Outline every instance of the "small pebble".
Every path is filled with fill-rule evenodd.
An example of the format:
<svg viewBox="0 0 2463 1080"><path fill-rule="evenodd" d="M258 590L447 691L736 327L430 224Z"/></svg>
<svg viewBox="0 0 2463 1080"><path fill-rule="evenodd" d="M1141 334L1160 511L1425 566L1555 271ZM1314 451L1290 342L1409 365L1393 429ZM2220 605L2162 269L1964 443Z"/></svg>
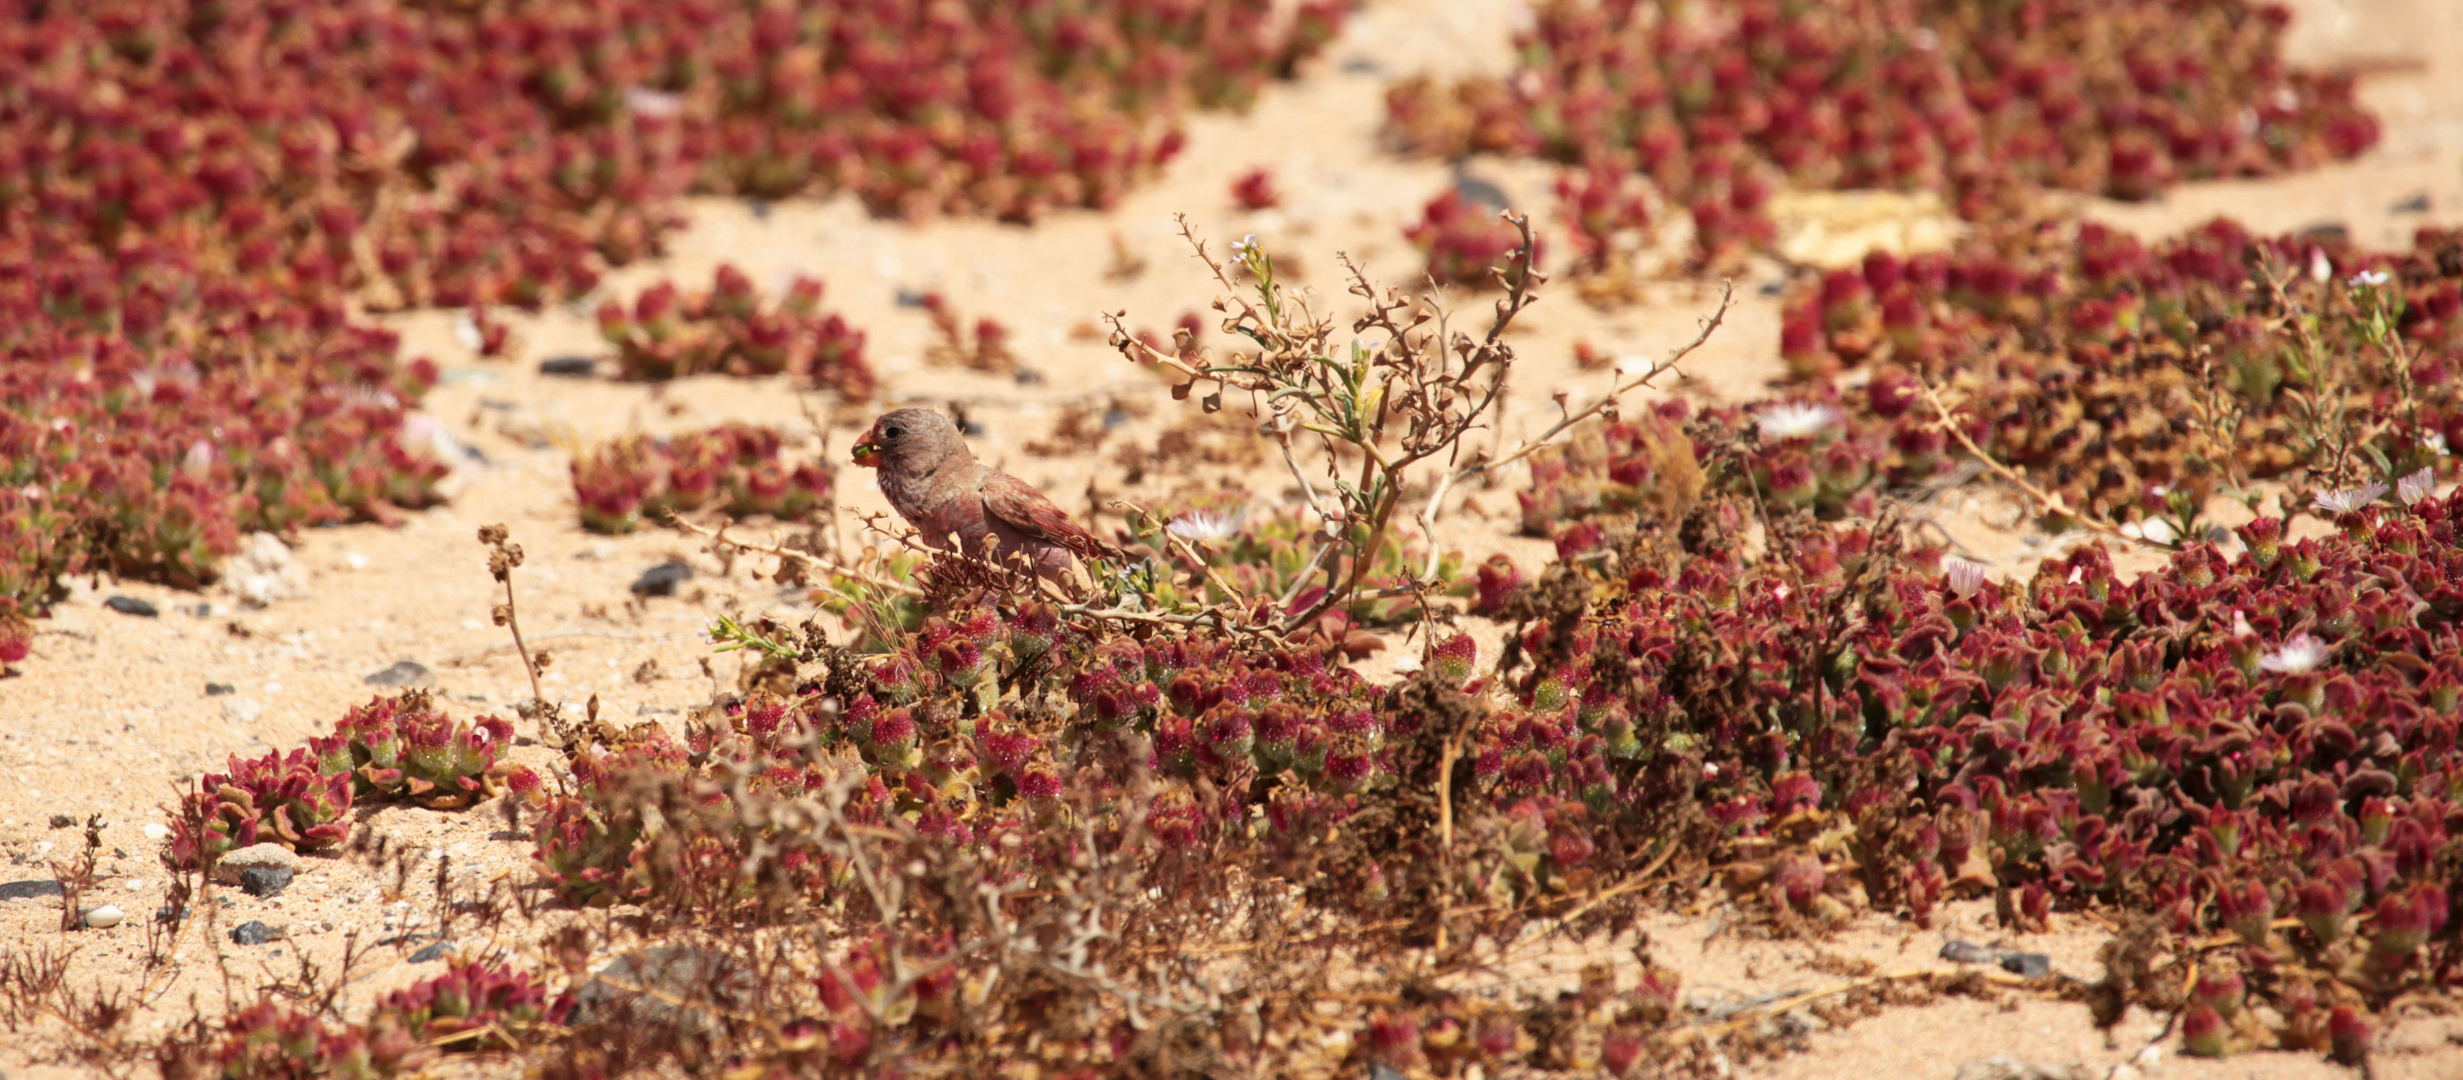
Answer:
<svg viewBox="0 0 2463 1080"><path fill-rule="evenodd" d="M208 697L229 695L236 692L236 688L233 684L225 683L207 682L205 686L205 693Z"/></svg>
<svg viewBox="0 0 2463 1080"><path fill-rule="evenodd" d="M169 838L172 831L169 826L161 823L147 823L142 828L144 835L151 841L160 842Z"/></svg>
<svg viewBox="0 0 2463 1080"><path fill-rule="evenodd" d="M237 885L242 883L241 873L251 868L277 868L296 873L300 866L299 857L288 848L276 843L261 843L224 854L215 864L214 879L220 884Z"/></svg>
<svg viewBox="0 0 2463 1080"><path fill-rule="evenodd" d="M541 375L572 377L589 377L596 372L597 362L594 358L575 356L549 358L540 362L539 371Z"/></svg>
<svg viewBox="0 0 2463 1080"><path fill-rule="evenodd" d="M242 890L252 897L268 899L278 896L291 884L295 872L287 867L273 866L250 866L239 871L239 884Z"/></svg>
<svg viewBox="0 0 2463 1080"><path fill-rule="evenodd" d="M2000 966L2006 971L2027 978L2039 978L2051 973L2050 958L2047 954L2008 952L2000 955Z"/></svg>
<svg viewBox="0 0 2463 1080"><path fill-rule="evenodd" d="M236 726L251 726L262 716L263 706L252 698L242 697L230 697L222 703L222 715L225 721Z"/></svg>
<svg viewBox="0 0 2463 1080"><path fill-rule="evenodd" d="M1996 952L1988 947L1961 940L1952 940L1945 942L1939 954L1940 959L1955 963L1970 964L1993 963L1997 957Z"/></svg>
<svg viewBox="0 0 2463 1080"><path fill-rule="evenodd" d="M151 618L159 616L159 609L151 602L136 598L122 595L114 595L105 600L105 606L112 610L128 615Z"/></svg>
<svg viewBox="0 0 2463 1080"><path fill-rule="evenodd" d="M54 813L48 818L49 827L53 829L63 829L75 826L77 822L75 815L63 813Z"/></svg>
<svg viewBox="0 0 2463 1080"><path fill-rule="evenodd" d="M106 904L83 911L82 920L86 927L96 929L106 929L117 925L125 919L125 913L118 905Z"/></svg>
<svg viewBox="0 0 2463 1080"><path fill-rule="evenodd" d="M692 567L680 561L671 560L652 567L641 575L629 588L634 595L644 597L671 597L676 595L678 586L695 575Z"/></svg>
<svg viewBox="0 0 2463 1080"><path fill-rule="evenodd" d="M252 946L264 944L270 941L282 939L285 935L282 931L261 921L251 920L235 927L228 933L233 943L245 946Z"/></svg>
<svg viewBox="0 0 2463 1080"><path fill-rule="evenodd" d="M386 688L428 687L434 684L435 680L429 669L414 661L405 658L386 668L362 677L365 684Z"/></svg>
<svg viewBox="0 0 2463 1080"><path fill-rule="evenodd" d="M408 961L412 963L422 963L441 959L448 955L450 942L440 941L424 947L410 954Z"/></svg>

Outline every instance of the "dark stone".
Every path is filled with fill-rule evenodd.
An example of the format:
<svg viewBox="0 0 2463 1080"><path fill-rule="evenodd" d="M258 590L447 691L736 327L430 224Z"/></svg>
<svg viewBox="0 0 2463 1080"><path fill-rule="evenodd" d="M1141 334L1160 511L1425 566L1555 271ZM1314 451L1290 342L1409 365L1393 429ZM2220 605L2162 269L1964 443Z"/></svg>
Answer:
<svg viewBox="0 0 2463 1080"><path fill-rule="evenodd" d="M596 373L597 363L596 358L567 356L550 358L540 362L539 371L542 375L570 377L590 377Z"/></svg>
<svg viewBox="0 0 2463 1080"><path fill-rule="evenodd" d="M758 988L751 973L737 967L723 954L690 946L670 945L649 948L617 959L576 990L572 1025L606 1023L649 1024L696 1032L715 1031L718 1023L712 1012L724 1013L744 1006Z"/></svg>
<svg viewBox="0 0 2463 1080"><path fill-rule="evenodd" d="M236 689L234 684L209 682L205 686L205 694L210 697L227 695L235 693Z"/></svg>
<svg viewBox="0 0 2463 1080"><path fill-rule="evenodd" d="M2428 212L2431 206L2431 200L2428 193L2420 192L2394 204L2390 209L2390 213L2403 214L2415 214Z"/></svg>
<svg viewBox="0 0 2463 1080"><path fill-rule="evenodd" d="M1980 964L1995 962L1997 956L1996 952L1988 947L1960 940L1952 940L1944 943L1938 958L1955 963L1970 964Z"/></svg>
<svg viewBox="0 0 2463 1080"><path fill-rule="evenodd" d="M386 668L362 677L365 684L386 688L428 687L434 684L435 680L430 670L417 662L405 659Z"/></svg>
<svg viewBox="0 0 2463 1080"><path fill-rule="evenodd" d="M240 888L250 896L262 899L269 899L281 894L293 880L294 871L286 867L266 866L245 867L239 872Z"/></svg>
<svg viewBox="0 0 2463 1080"><path fill-rule="evenodd" d="M1013 373L1013 378L1018 384L1028 386L1036 386L1043 385L1046 381L1045 376L1040 372L1031 368L1020 366Z"/></svg>
<svg viewBox="0 0 2463 1080"><path fill-rule="evenodd" d="M0 901L63 896L65 891L56 879L41 879L0 883Z"/></svg>
<svg viewBox="0 0 2463 1080"><path fill-rule="evenodd" d="M656 565L643 572L630 586L631 593L641 597L671 597L677 595L678 585L695 577L693 567L681 561L671 560Z"/></svg>
<svg viewBox="0 0 2463 1080"><path fill-rule="evenodd" d="M928 294L905 288L897 288L894 295L896 306L907 308L922 308L926 306Z"/></svg>
<svg viewBox="0 0 2463 1080"><path fill-rule="evenodd" d="M159 616L159 610L153 603L137 598L120 595L113 595L106 600L104 606L112 610L128 615L151 618Z"/></svg>
<svg viewBox="0 0 2463 1080"><path fill-rule="evenodd" d="M2317 223L2301 228L2295 235L2304 240L2323 242L2349 241L2349 227L2343 222L2329 221Z"/></svg>
<svg viewBox="0 0 2463 1080"><path fill-rule="evenodd" d="M1453 180L1452 188L1464 202L1494 210L1504 210L1509 208L1509 199L1503 189L1494 183L1465 173L1457 173Z"/></svg>
<svg viewBox="0 0 2463 1080"><path fill-rule="evenodd" d="M231 940L236 944L244 946L260 945L283 937L282 933L262 921L252 920L234 927L229 933Z"/></svg>
<svg viewBox="0 0 2463 1080"><path fill-rule="evenodd" d="M2000 955L2000 965L2005 971L2030 979L2043 977L2051 973L2050 957L2046 954L2009 952Z"/></svg>
<svg viewBox="0 0 2463 1080"><path fill-rule="evenodd" d="M412 963L422 963L434 961L444 958L450 950L450 942L440 941L424 947L410 954L407 960Z"/></svg>
<svg viewBox="0 0 2463 1080"><path fill-rule="evenodd" d="M79 822L75 815L63 813L53 813L47 821L51 829L62 829L74 827Z"/></svg>

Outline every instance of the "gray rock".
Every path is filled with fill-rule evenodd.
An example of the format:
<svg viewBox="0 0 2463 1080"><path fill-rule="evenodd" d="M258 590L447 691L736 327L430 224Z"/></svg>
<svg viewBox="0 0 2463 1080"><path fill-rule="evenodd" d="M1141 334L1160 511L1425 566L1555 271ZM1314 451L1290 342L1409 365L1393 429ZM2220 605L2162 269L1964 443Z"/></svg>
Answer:
<svg viewBox="0 0 2463 1080"><path fill-rule="evenodd" d="M262 899L269 899L280 895L293 880L294 870L276 866L251 866L241 870L239 874L239 887L250 896Z"/></svg>
<svg viewBox="0 0 2463 1080"><path fill-rule="evenodd" d="M439 960L448 956L451 951L451 942L440 941L421 948L409 955L408 961L412 963L423 963Z"/></svg>
<svg viewBox="0 0 2463 1080"><path fill-rule="evenodd" d="M229 933L231 940L236 944L244 946L254 946L281 939L287 936L282 930L257 920L251 920L234 927Z"/></svg>
<svg viewBox="0 0 2463 1080"><path fill-rule="evenodd" d="M634 595L644 597L674 597L680 584L693 578L695 573L690 565L680 561L671 560L652 567L643 573L629 588Z"/></svg>
<svg viewBox="0 0 2463 1080"><path fill-rule="evenodd" d="M1939 959L1962 964L1982 964L1995 962L1998 955L1996 951L1986 946L1960 940L1952 940L1944 943L1939 955Z"/></svg>
<svg viewBox="0 0 2463 1080"><path fill-rule="evenodd" d="M223 718L226 722L236 726L253 726L262 715L263 706L252 698L233 696L223 702L221 708Z"/></svg>
<svg viewBox="0 0 2463 1080"><path fill-rule="evenodd" d="M574 1026L611 1021L654 1024L692 1032L715 1032L718 1022L709 1009L724 1013L749 1001L756 988L754 977L718 952L680 945L651 947L619 958L602 969L575 992Z"/></svg>
<svg viewBox="0 0 2463 1080"><path fill-rule="evenodd" d="M0 883L0 901L64 896L64 890L57 879L39 879Z"/></svg>
<svg viewBox="0 0 2463 1080"><path fill-rule="evenodd" d="M2006 952L2000 955L1999 963L2004 970L2030 979L2043 977L2051 973L2050 957L2046 954L2034 953Z"/></svg>
<svg viewBox="0 0 2463 1080"><path fill-rule="evenodd" d="M404 659L384 669L364 676L363 683L384 688L414 688L431 686L436 682L430 670L415 661Z"/></svg>
<svg viewBox="0 0 2463 1080"><path fill-rule="evenodd" d="M114 611L133 616L152 618L159 616L159 609L152 603L142 599L121 595L114 595L105 600L104 606Z"/></svg>
<svg viewBox="0 0 2463 1080"><path fill-rule="evenodd" d="M542 360L539 365L539 371L541 375L572 377L588 377L596 373L597 363L595 358L579 356L564 356Z"/></svg>
<svg viewBox="0 0 2463 1080"><path fill-rule="evenodd" d="M214 881L228 885L242 885L242 872L254 868L280 869L294 874L300 869L301 863L298 855L282 845L273 843L261 843L224 854L215 864Z"/></svg>

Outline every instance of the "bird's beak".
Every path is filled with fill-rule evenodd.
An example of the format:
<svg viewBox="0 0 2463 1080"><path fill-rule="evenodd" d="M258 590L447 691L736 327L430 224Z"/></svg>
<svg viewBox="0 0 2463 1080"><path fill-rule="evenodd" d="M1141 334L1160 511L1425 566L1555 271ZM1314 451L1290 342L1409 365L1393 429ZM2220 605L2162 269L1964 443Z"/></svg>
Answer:
<svg viewBox="0 0 2463 1080"><path fill-rule="evenodd" d="M852 461L860 467L876 468L879 464L876 446L870 441L869 432L866 438L857 442L852 449Z"/></svg>

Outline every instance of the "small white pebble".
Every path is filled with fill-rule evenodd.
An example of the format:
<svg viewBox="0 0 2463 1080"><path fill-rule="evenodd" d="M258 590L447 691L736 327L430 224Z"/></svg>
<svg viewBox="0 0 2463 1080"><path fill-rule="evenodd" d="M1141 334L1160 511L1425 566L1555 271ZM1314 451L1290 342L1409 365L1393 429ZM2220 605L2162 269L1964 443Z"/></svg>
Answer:
<svg viewBox="0 0 2463 1080"><path fill-rule="evenodd" d="M172 830L167 825L160 823L146 823L141 830L149 840L159 842L167 839L171 834Z"/></svg>
<svg viewBox="0 0 2463 1080"><path fill-rule="evenodd" d="M269 694L282 692L283 684L276 682L270 682L265 685L264 691Z"/></svg>
<svg viewBox="0 0 2463 1080"><path fill-rule="evenodd" d="M369 563L368 557L358 552L347 552L344 556L345 563L353 570L364 569Z"/></svg>
<svg viewBox="0 0 2463 1080"><path fill-rule="evenodd" d="M82 920L87 927L95 929L103 929L118 925L125 919L125 912L116 905L104 904L88 910L82 915Z"/></svg>
<svg viewBox="0 0 2463 1080"><path fill-rule="evenodd" d="M150 886L147 881L140 879L131 879L124 882L124 888L131 892L140 892L145 890Z"/></svg>

